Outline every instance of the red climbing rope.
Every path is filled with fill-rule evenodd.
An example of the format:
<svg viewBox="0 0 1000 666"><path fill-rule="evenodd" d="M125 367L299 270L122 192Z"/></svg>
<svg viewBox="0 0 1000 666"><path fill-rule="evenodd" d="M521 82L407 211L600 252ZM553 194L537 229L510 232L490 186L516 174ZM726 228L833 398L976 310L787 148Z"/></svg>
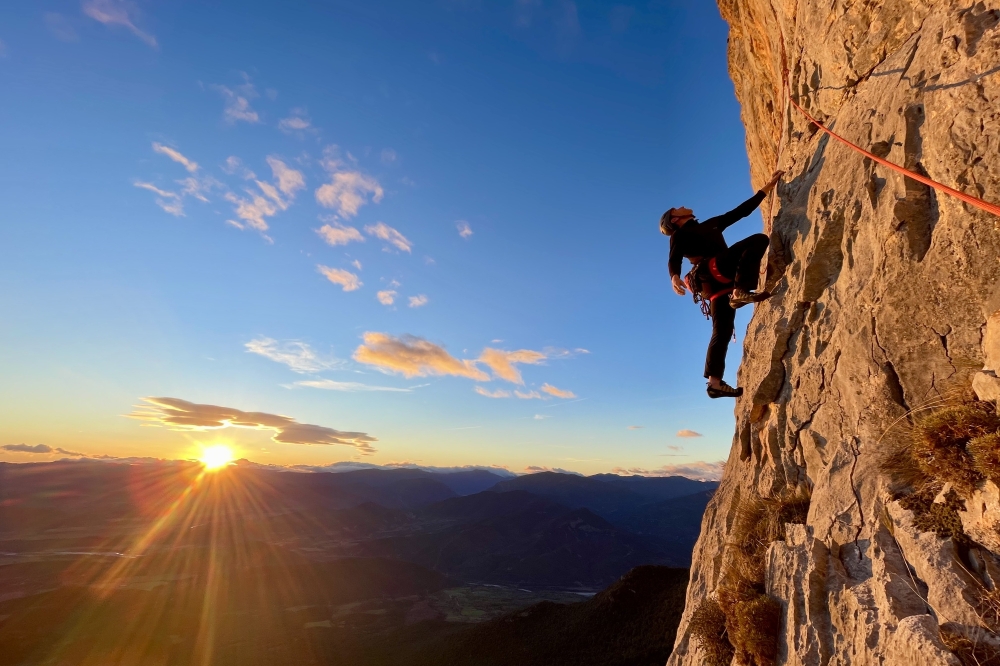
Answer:
<svg viewBox="0 0 1000 666"><path fill-rule="evenodd" d="M812 116L789 96L789 101L818 128L832 137L874 161L926 185L956 197L964 202L1000 217L1000 206L990 203L937 182L925 176L908 170L875 155L850 142L827 128Z"/></svg>

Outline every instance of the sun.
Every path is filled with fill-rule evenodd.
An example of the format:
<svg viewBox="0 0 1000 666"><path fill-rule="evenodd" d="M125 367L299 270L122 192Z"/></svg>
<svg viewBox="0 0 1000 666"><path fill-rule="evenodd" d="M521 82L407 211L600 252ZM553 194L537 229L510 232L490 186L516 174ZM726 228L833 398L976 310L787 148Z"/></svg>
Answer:
<svg viewBox="0 0 1000 666"><path fill-rule="evenodd" d="M228 446L222 445L212 445L204 449L199 459L203 464L207 470L214 471L224 467L234 460L234 456L233 452Z"/></svg>

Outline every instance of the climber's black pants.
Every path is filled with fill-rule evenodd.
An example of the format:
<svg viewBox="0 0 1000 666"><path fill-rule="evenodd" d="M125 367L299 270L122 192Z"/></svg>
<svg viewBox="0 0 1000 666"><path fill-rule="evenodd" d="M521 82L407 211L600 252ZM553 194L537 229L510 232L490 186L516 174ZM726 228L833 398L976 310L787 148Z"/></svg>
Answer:
<svg viewBox="0 0 1000 666"><path fill-rule="evenodd" d="M721 253L716 258L716 266L721 274L730 278L735 278L736 286L751 292L757 288L760 265L769 244L769 237L764 234L754 234L736 243Z"/></svg>
<svg viewBox="0 0 1000 666"><path fill-rule="evenodd" d="M735 310L730 304L728 295L722 295L712 301L710 313L713 327L711 340L708 349L704 377L722 377L725 369L725 363L729 342L734 332Z"/></svg>
<svg viewBox="0 0 1000 666"><path fill-rule="evenodd" d="M763 234L755 234L738 242L716 257L716 267L721 274L734 280L736 286L749 291L757 289L761 261L769 245L769 238ZM728 295L723 294L713 300L710 311L713 327L712 336L708 348L704 377L723 377L729 342L734 333L735 311L730 305Z"/></svg>

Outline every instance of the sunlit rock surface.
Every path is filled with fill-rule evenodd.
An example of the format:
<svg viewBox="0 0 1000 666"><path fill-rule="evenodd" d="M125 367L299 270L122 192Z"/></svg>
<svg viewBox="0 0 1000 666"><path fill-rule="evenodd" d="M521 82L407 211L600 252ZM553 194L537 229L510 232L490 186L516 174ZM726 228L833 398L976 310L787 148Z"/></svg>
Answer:
<svg viewBox="0 0 1000 666"><path fill-rule="evenodd" d="M754 184L762 185L777 165L787 171L766 230L773 240L766 277L776 295L756 310L745 339L739 382L748 391L736 406L736 433L722 485L707 509L693 561L686 608L670 665L703 663L686 628L694 607L718 588L724 549L740 497L753 493L767 496L803 483L813 489L807 526L792 526L785 542L774 543L767 554L768 591L784 605L779 664L955 665L960 662L940 643L939 626L974 631L980 620L968 594L974 574L989 584L996 567L1000 499L991 483L980 492L982 501L961 516L968 535L979 541L962 560L954 543L915 529L911 513L891 500L893 482L878 471L877 458L889 426L937 398L960 373L985 370L976 387L1000 393L996 378L1000 352L1000 220L873 163L814 130L800 113L784 104L784 91L843 136L898 164L986 200L1000 202L1000 2L936 0L718 0L730 28L729 67L742 108ZM762 207L766 219L773 206L769 199Z"/></svg>

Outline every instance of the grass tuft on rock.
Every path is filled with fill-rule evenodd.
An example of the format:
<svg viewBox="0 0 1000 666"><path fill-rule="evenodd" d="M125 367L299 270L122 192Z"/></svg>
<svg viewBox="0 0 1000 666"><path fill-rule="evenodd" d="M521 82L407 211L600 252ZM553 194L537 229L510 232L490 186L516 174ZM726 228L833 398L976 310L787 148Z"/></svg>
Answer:
<svg viewBox="0 0 1000 666"><path fill-rule="evenodd" d="M733 578L723 583L718 592L720 604L725 610L727 632L734 649L737 662L744 666L772 666L776 663L778 650L778 640L781 624L781 606L778 601L763 593L754 585L744 580Z"/></svg>
<svg viewBox="0 0 1000 666"><path fill-rule="evenodd" d="M964 501L953 491L949 491L945 496L943 502L935 503L935 499L938 494L938 490L931 485L921 490L900 498L899 502L902 507L914 513L914 526L922 532L933 532L943 539L952 538L957 546L970 547L971 542L965 532L958 512L965 510Z"/></svg>
<svg viewBox="0 0 1000 666"><path fill-rule="evenodd" d="M980 640L973 640L968 636L945 625L940 628L940 636L945 647L956 655L963 666L1000 666L1000 648L995 642L995 637L987 637L984 631Z"/></svg>
<svg viewBox="0 0 1000 666"><path fill-rule="evenodd" d="M808 512L810 497L803 490L769 498L756 497L741 500L736 507L736 517L731 534L730 548L732 567L741 578L756 584L763 584L765 579L765 557L767 549L772 542L785 540L785 527L786 523L805 524Z"/></svg>
<svg viewBox="0 0 1000 666"><path fill-rule="evenodd" d="M937 411L919 420L913 427L911 453L918 466L925 474L942 483L951 483L964 495L971 494L977 485L984 477L966 447L972 440L997 433L1000 428L1000 419L995 412L995 407L989 402L970 402Z"/></svg>
<svg viewBox="0 0 1000 666"><path fill-rule="evenodd" d="M705 666L730 666L736 651L729 639L726 624L726 616L716 599L706 598L699 605L692 614L689 627L692 636L698 644Z"/></svg>
<svg viewBox="0 0 1000 666"><path fill-rule="evenodd" d="M1000 486L1000 431L972 438L968 443L966 448L974 463L976 470L984 477Z"/></svg>

